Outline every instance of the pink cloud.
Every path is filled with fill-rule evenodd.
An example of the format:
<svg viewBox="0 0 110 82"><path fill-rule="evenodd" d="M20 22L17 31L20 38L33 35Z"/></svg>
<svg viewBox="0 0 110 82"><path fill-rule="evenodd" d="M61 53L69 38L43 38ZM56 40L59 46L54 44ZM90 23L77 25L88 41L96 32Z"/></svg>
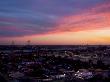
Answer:
<svg viewBox="0 0 110 82"><path fill-rule="evenodd" d="M87 10L82 13L76 15L68 16L63 17L60 21L59 19L59 25L55 28L57 28L56 31L53 32L58 32L71 31L75 32L78 31L87 30L91 30L103 28L110 28L110 18L109 20L110 16L110 10L107 10L110 6L110 3L103 3L105 4L101 4L97 6L94 6L96 7L89 9L91 10ZM106 13L104 10L104 9L106 9Z"/></svg>

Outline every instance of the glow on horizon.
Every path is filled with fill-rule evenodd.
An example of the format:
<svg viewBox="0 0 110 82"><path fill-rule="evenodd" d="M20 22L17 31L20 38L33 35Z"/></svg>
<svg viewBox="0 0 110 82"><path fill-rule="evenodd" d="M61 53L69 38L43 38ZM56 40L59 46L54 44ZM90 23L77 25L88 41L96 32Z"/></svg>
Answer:
<svg viewBox="0 0 110 82"><path fill-rule="evenodd" d="M110 29L101 29L97 30L90 30L86 31L72 32L64 32L51 34L39 35L26 36L22 37L5 38L2 40L6 39L4 40L9 42L8 43L12 41L12 40L15 41L15 44L26 44L27 39L28 40L31 40L31 44L42 45L40 44L45 45L54 45L52 44L57 45L73 45L82 44L80 45L87 44L98 44L96 45L110 44Z"/></svg>
<svg viewBox="0 0 110 82"><path fill-rule="evenodd" d="M26 44L26 41L29 40L31 41L31 44L46 45L66 45L85 44L110 44L110 0L83 0L85 1L79 0L66 0L65 2L57 0L47 0L46 4L43 0L30 0L32 1L23 0L22 2L17 0L13 0L15 1L10 1L4 2L6 1L1 1L0 10L0 44L11 44L11 41L15 41L15 44ZM24 3L27 2L27 4Z"/></svg>

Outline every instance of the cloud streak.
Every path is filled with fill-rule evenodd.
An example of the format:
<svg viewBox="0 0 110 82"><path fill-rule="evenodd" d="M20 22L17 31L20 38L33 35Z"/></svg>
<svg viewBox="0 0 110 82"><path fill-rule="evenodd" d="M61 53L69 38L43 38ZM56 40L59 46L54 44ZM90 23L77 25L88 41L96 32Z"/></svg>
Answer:
<svg viewBox="0 0 110 82"><path fill-rule="evenodd" d="M74 29L79 30L85 30L91 28L95 28L101 26L106 26L106 20L110 21L109 20L108 18L109 14L109 3L106 7L106 4L103 3L107 1L110 2L107 0L68 0L30 0L32 1L28 0L0 0L0 36L5 37L11 37L26 36L31 35L42 34L51 33L59 31L61 32L66 31L74 31ZM98 4L101 4L101 7L99 8L94 7ZM91 9L91 11L88 10Z"/></svg>
<svg viewBox="0 0 110 82"><path fill-rule="evenodd" d="M30 39L31 40L32 40L34 44L60 44L64 45L65 44L81 44L85 42L92 44L97 44L101 43L104 44L108 44L110 41L110 15L110 0L0 0L0 44L7 44L11 43L12 40L17 42L19 44L25 44L25 41Z"/></svg>
<svg viewBox="0 0 110 82"><path fill-rule="evenodd" d="M89 30L93 30L103 28L110 28L110 18L109 20L110 16L110 9L109 11L110 6L110 2L108 3L104 3L89 9L90 10L85 10L85 11L81 13L76 15L66 16L60 20L59 26L57 26L57 31L61 31L61 32L65 31L69 32L67 31L77 32L75 31Z"/></svg>

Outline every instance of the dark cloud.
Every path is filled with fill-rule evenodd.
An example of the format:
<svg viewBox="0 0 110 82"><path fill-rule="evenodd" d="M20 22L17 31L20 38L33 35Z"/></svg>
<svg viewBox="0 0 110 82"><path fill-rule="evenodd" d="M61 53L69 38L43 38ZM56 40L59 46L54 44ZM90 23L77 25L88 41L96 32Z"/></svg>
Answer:
<svg viewBox="0 0 110 82"><path fill-rule="evenodd" d="M56 29L55 27L57 27L59 19L60 19L64 16L75 15L73 14L78 14L84 10L88 8L90 8L96 5L105 1L106 0L0 0L0 36L22 36L36 34L40 34L52 31Z"/></svg>

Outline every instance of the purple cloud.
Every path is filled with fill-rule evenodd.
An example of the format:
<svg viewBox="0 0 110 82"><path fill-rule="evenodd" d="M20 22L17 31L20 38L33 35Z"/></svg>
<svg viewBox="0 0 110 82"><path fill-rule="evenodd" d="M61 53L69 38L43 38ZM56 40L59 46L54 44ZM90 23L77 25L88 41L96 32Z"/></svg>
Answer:
<svg viewBox="0 0 110 82"><path fill-rule="evenodd" d="M17 36L21 36L37 34L41 34L45 33L50 32L56 29L57 25L59 24L59 20L64 17L73 15L71 16L78 14L82 12L84 12L84 10L86 10L104 2L108 0L0 0L0 36L9 37ZM108 9L105 10L108 11ZM100 11L102 11L101 9Z"/></svg>

